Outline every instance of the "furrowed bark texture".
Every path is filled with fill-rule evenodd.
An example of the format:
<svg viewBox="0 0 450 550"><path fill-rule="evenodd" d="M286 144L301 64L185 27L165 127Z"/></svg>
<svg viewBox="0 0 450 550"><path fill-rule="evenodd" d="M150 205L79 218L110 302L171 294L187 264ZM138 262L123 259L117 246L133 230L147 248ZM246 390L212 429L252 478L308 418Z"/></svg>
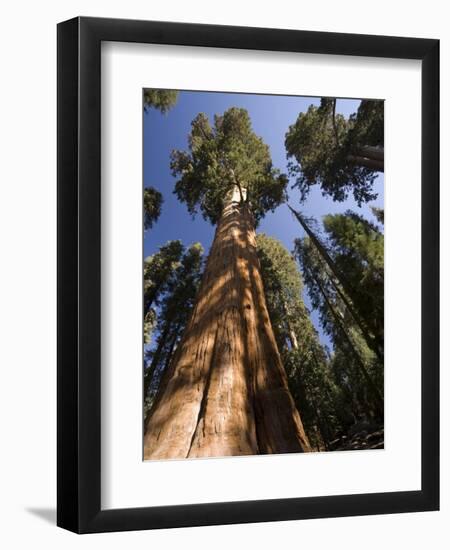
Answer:
<svg viewBox="0 0 450 550"><path fill-rule="evenodd" d="M256 249L256 238L253 219L245 204L230 201L225 207L218 225L193 313L162 383L149 417L144 440L144 459L158 459L296 452L305 452L310 450L300 417L288 388L287 380L268 315Z"/></svg>

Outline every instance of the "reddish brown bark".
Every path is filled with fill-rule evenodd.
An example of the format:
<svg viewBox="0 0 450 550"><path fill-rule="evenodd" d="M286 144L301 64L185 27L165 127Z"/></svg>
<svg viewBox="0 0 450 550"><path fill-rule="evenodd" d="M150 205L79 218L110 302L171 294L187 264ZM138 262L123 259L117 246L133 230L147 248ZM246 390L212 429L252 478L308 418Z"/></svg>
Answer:
<svg viewBox="0 0 450 550"><path fill-rule="evenodd" d="M288 388L287 379L276 344L266 305L256 248L256 238L252 216L245 205L230 201L225 208L218 226L192 316L160 389L148 421L144 441L144 459L157 459L295 452L302 452L310 450L300 417Z"/></svg>

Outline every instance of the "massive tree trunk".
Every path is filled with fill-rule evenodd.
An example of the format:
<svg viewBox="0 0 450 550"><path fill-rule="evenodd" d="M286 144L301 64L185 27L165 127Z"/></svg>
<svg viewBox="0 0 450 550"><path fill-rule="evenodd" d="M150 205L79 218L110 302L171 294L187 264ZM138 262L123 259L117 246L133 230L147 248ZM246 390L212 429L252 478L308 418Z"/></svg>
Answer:
<svg viewBox="0 0 450 550"><path fill-rule="evenodd" d="M144 440L144 459L158 459L296 452L310 451L310 447L287 383L287 377L282 364L267 310L256 247L254 221L245 203L230 199L226 205L218 225L192 315L162 383L149 417Z"/></svg>

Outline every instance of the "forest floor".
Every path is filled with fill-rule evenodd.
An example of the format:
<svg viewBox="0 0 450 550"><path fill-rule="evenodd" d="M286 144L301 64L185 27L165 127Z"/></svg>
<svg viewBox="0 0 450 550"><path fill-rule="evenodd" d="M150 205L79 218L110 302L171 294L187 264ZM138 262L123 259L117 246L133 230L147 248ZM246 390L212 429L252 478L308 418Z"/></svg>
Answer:
<svg viewBox="0 0 450 550"><path fill-rule="evenodd" d="M350 430L348 434L340 437L329 443L329 451L336 451L378 449L384 449L384 427L380 427L377 429L372 429L370 430L364 429L356 431Z"/></svg>

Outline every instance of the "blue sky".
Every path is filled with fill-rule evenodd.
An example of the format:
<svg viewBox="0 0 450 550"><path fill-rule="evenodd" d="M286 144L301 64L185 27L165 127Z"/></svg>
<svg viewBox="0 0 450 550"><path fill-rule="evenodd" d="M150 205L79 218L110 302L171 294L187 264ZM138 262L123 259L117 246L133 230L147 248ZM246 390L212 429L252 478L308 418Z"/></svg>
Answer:
<svg viewBox="0 0 450 550"><path fill-rule="evenodd" d="M184 204L179 202L173 192L175 181L170 172L169 157L172 149L187 149L187 138L193 118L200 112L205 113L212 122L214 114L221 114L232 106L248 109L254 131L269 145L274 166L287 174L287 164L284 137L289 126L294 123L300 112L305 112L310 104L319 105L320 98L292 96L261 95L212 92L183 92L179 94L178 103L165 115L153 109L144 114L143 131L143 166L144 186L153 186L163 194L164 200L161 216L153 228L146 232L144 240L144 256L152 255L163 244L172 239L180 239L186 246L199 241L208 252L214 235L214 228L199 215L193 220ZM384 206L384 180L381 174L375 182L375 190L379 193L376 200L359 208L352 198L340 203L323 196L318 186L314 186L306 202L300 206L298 191L289 187L289 203L307 216L314 216L319 222L325 214L344 212L351 209L374 221L370 206ZM303 236L303 231L286 206L282 205L272 213L268 213L258 227L258 232L263 232L280 240L291 251L294 239ZM358 109L359 101L352 99L338 99L336 111L347 117ZM331 348L330 341L320 327L317 314L313 310L312 320L318 331L322 342ZM305 302L309 308L309 300L305 291Z"/></svg>

